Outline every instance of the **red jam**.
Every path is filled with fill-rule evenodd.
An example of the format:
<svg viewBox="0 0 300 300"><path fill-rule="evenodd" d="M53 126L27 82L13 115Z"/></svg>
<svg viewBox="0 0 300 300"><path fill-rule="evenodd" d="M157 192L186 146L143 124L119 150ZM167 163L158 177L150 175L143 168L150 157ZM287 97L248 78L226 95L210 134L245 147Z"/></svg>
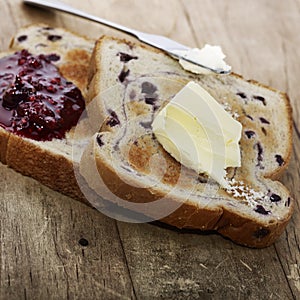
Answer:
<svg viewBox="0 0 300 300"><path fill-rule="evenodd" d="M61 139L64 138L66 132L75 126L85 107L85 102L79 89L73 84L61 76L56 66L51 63L51 56L42 55L36 56L31 55L28 51L23 50L12 55L0 59L0 127L5 129L18 135L41 141L51 140L55 138Z"/></svg>

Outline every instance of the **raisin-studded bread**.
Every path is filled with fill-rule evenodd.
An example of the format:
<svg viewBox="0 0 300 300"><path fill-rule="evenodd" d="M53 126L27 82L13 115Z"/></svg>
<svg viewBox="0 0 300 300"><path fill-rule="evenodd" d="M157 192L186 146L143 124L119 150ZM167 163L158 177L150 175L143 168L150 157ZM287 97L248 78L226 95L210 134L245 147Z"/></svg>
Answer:
<svg viewBox="0 0 300 300"><path fill-rule="evenodd" d="M293 212L293 201L287 189L276 179L288 164L291 154L292 133L291 124L291 107L285 94L252 81L244 80L241 76L234 74L226 76L197 76L183 70L177 62L162 52L146 46L104 36L97 43L93 53L89 79L88 113L94 124L99 130L85 152L81 161L80 170L90 186L106 200L110 200L126 208L138 211L146 215L177 227L216 231L238 243L252 247L264 247L273 243L283 231ZM226 190L219 188L218 184L203 174L199 174L182 166L164 151L152 133L151 124L155 116L163 105L169 100L190 80L196 81L237 118L243 125L242 137L240 142L242 162L241 168L229 168L227 176L231 187ZM148 203L158 199L164 199L154 212L151 205L135 205L139 203ZM174 211L164 216L170 207L174 207Z"/></svg>
<svg viewBox="0 0 300 300"><path fill-rule="evenodd" d="M72 155L72 145L75 144L80 147L87 142L84 136L77 136L74 142L73 129L66 133L64 139L54 139L50 141L38 141L11 133L0 127L0 159L2 163L6 164L17 171L34 178L51 188L78 199L85 200L77 184L73 167L74 162ZM10 53L3 54L2 57L24 49L28 50L31 54L36 55L42 54L49 55L52 62L57 65L61 74L68 80L76 84L80 89L83 95L85 95L87 80L87 73L91 54L94 46L94 42L64 29L57 28L53 28L43 24L36 24L20 29L12 40L10 47Z"/></svg>
<svg viewBox="0 0 300 300"><path fill-rule="evenodd" d="M71 81L80 88L84 95L86 93L88 69L90 58L94 45L94 41L73 33L63 28L53 28L45 24L36 24L19 29L15 36L11 41L10 48L12 50L19 50L26 49L33 54L54 54L58 56L57 60L53 58L52 62L57 65L62 75Z"/></svg>

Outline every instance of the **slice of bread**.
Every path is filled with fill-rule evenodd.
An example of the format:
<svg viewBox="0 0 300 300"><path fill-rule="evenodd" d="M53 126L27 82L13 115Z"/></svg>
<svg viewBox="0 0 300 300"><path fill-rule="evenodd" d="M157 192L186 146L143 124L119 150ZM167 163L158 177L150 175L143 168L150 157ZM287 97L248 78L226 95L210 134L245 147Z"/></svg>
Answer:
<svg viewBox="0 0 300 300"><path fill-rule="evenodd" d="M283 93L253 81L247 81L238 75L216 76L194 75L181 69L178 63L167 55L150 47L104 36L97 42L93 53L89 78L88 112L93 123L99 130L83 156L79 170L92 188L105 199L112 201L126 208L134 210L179 228L188 228L204 230L215 230L237 243L253 247L264 247L273 243L284 230L292 214L294 204L289 192L281 183L276 180L288 164L291 155L292 143L291 109L287 96ZM152 133L151 124L158 111L190 80L196 81L232 113L243 126L242 138L240 142L242 162L242 168L229 168L227 176L231 184L231 188L225 191L204 174L199 174L182 166L164 151ZM155 202L159 203L155 212L150 204Z"/></svg>
<svg viewBox="0 0 300 300"><path fill-rule="evenodd" d="M74 162L72 156L72 145L76 143L78 148L87 143L86 137L82 136L77 136L77 140L74 142L73 129L66 133L65 139L54 139L50 141L37 141L16 135L7 131L0 127L0 158L1 162L21 173L32 177L53 189L80 200L86 201L77 185L76 179L74 175ZM10 53L3 53L2 57L12 53L18 50L25 49L34 55L44 54L56 56L53 61L57 66L61 74L68 80L76 84L85 96L87 81L87 73L91 54L94 46L94 42L86 38L79 36L64 29L56 28L52 28L44 24L36 24L20 29L12 40L10 47Z"/></svg>

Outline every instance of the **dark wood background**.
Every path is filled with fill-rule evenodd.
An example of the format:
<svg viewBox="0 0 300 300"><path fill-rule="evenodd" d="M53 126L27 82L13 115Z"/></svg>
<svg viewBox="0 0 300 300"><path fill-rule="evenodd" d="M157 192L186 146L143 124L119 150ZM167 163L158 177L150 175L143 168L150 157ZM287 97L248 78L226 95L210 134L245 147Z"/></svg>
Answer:
<svg viewBox="0 0 300 300"><path fill-rule="evenodd" d="M4 165L0 165L1 259L1 299L222 299L300 299L300 167L300 91L299 87L300 73L300 0L163 0L109 0L103 1L95 0L77 1L65 0L77 8L140 30L165 35L185 44L199 47L206 43L221 45L234 71L287 92L292 102L294 123L294 141L292 161L282 180L292 192L296 201L294 216L281 238L272 246L266 249L256 250L238 246L216 234L203 235L180 232L148 224L128 224L115 221L84 205L51 190L31 179L18 174ZM96 39L104 33L121 35L112 30L71 16L41 11L37 9L23 7L20 0L0 0L0 46L3 51L7 49L10 39L20 26L38 22L46 22L53 26L61 26Z"/></svg>

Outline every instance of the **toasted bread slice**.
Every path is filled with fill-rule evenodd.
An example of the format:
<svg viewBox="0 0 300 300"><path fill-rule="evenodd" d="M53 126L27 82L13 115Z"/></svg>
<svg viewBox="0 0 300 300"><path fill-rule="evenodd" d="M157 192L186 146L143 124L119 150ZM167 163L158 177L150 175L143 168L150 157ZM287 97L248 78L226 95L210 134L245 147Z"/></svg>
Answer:
<svg viewBox="0 0 300 300"><path fill-rule="evenodd" d="M78 137L74 142L73 129L66 133L65 138L61 139L54 139L50 141L36 141L29 138L22 137L9 132L0 127L0 158L1 162L21 173L32 177L51 188L78 199L85 201L78 186L74 173L74 161L72 157L72 146L76 141L77 147L87 142L84 136ZM85 94L87 81L87 72L94 42L88 39L60 28L52 28L44 24L38 24L22 28L17 32L15 37L11 40L10 54L22 49L26 49L33 55L45 54L50 55L54 55L53 63L57 65L61 74L68 80L76 84L81 90L83 95ZM9 54L5 52L2 57Z"/></svg>
<svg viewBox="0 0 300 300"><path fill-rule="evenodd" d="M83 156L80 167L80 171L94 190L105 199L112 201L126 208L134 210L179 228L188 228L204 230L215 230L238 243L252 247L264 247L273 243L283 231L293 212L293 201L287 189L280 182L275 181L288 164L291 155L292 143L291 109L287 96L283 93L253 81L244 80L241 76L234 74L223 76L194 75L181 69L178 63L167 55L150 47L104 36L97 43L93 53L89 79L89 112L94 124L98 126L99 130ZM229 168L227 176L231 183L231 189L227 190L222 189L205 175L197 173L182 166L164 151L152 133L151 124L158 111L167 102L190 80L196 81L218 101L229 108L243 126L242 138L240 142L242 161L241 168ZM152 202L162 203L153 211Z"/></svg>

